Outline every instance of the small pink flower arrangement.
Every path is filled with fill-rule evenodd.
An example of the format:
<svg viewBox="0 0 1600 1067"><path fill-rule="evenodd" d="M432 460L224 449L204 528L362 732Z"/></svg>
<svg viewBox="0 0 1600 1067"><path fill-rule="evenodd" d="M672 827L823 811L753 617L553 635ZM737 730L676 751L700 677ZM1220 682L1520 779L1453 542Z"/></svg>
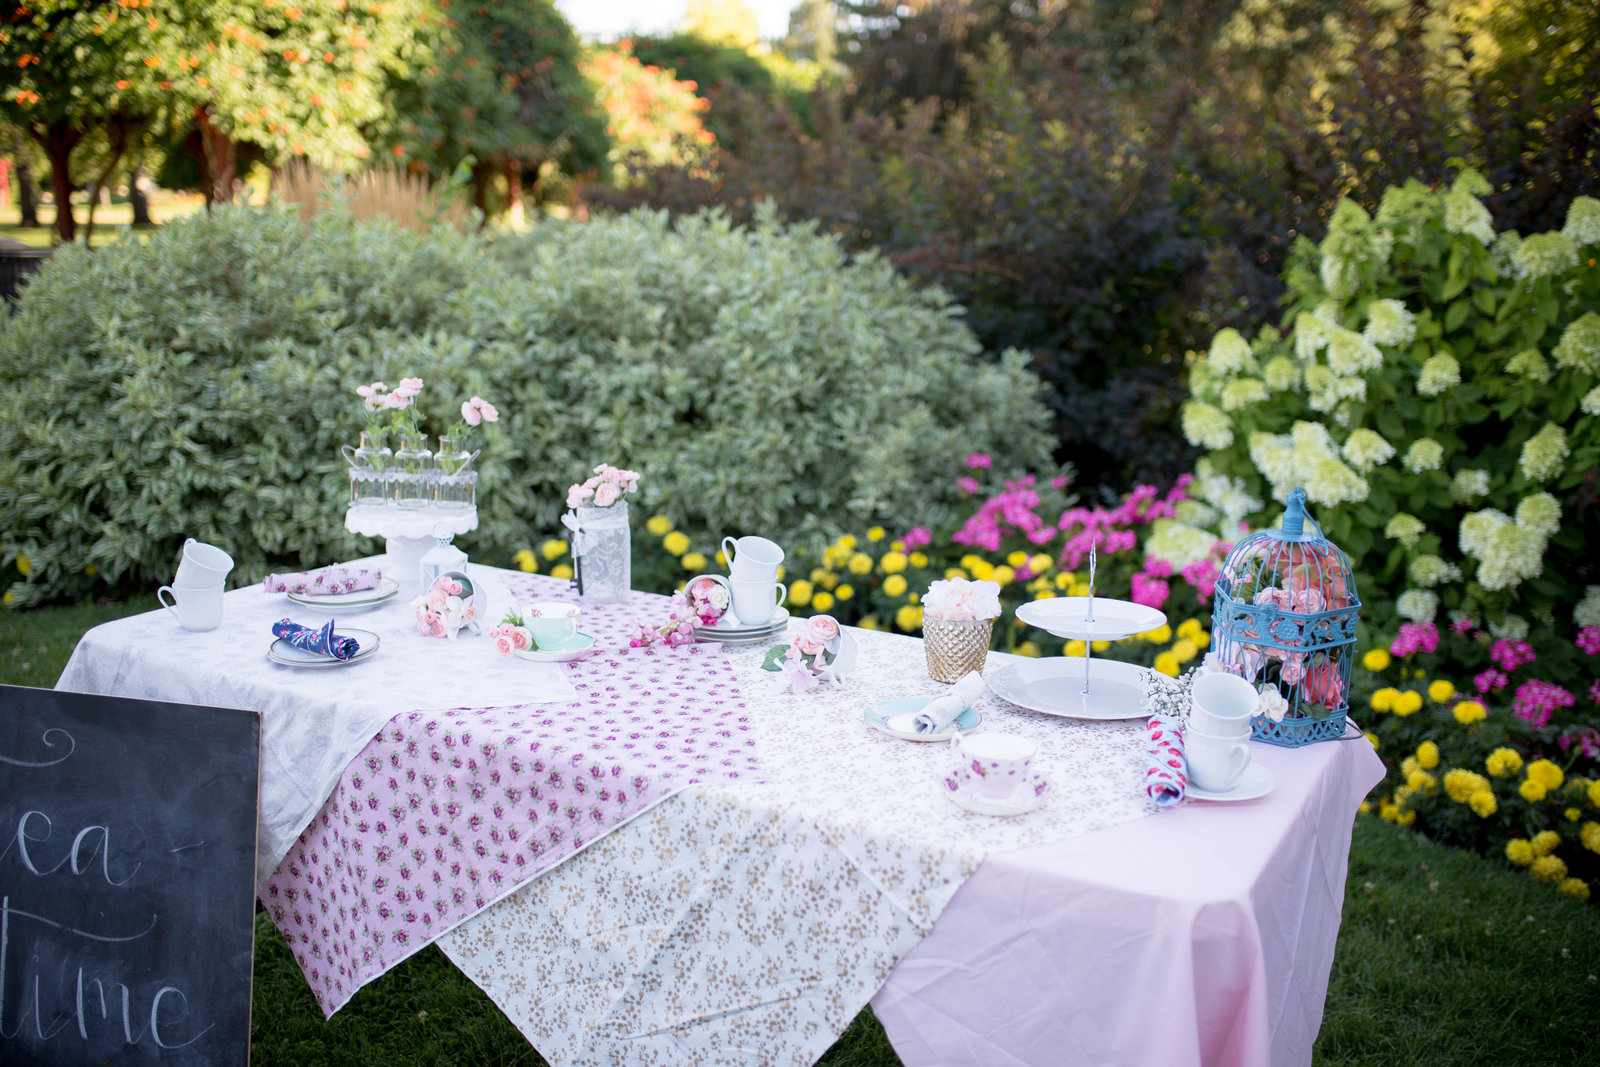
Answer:
<svg viewBox="0 0 1600 1067"><path fill-rule="evenodd" d="M695 628L698 616L682 590L673 594L669 602L668 617L658 624L635 623L635 631L629 640L630 647L645 647L660 642L672 646L692 644L696 641Z"/></svg>
<svg viewBox="0 0 1600 1067"><path fill-rule="evenodd" d="M513 608L505 614L500 623L488 628L486 632L498 653L509 656L518 651L526 651L535 647L531 631L518 611Z"/></svg>
<svg viewBox="0 0 1600 1067"><path fill-rule="evenodd" d="M702 626L714 626L728 610L730 603L730 596L727 588L723 583L704 576L689 580L685 588L692 611Z"/></svg>
<svg viewBox="0 0 1600 1067"><path fill-rule="evenodd" d="M500 419L496 406L479 396L475 395L461 405L461 419L452 430L451 434L463 448L469 431L483 423L495 423Z"/></svg>
<svg viewBox="0 0 1600 1067"><path fill-rule="evenodd" d="M594 467L594 475L582 483L571 486L568 491L567 506L573 509L584 506L609 507L623 500L629 494L638 490L639 473L604 464Z"/></svg>
<svg viewBox="0 0 1600 1067"><path fill-rule="evenodd" d="M412 601L419 633L424 636L443 637L453 641L461 628L470 626L475 622L477 613L476 600L470 587L454 576L444 575L434 581L428 592Z"/></svg>
<svg viewBox="0 0 1600 1067"><path fill-rule="evenodd" d="M998 583L984 580L975 581L958 577L933 581L923 601L926 616L952 621L964 621L994 619L1001 614Z"/></svg>
<svg viewBox="0 0 1600 1067"><path fill-rule="evenodd" d="M389 415L389 430L402 433L418 433L417 411L413 403L424 387L423 378L405 378L391 391L383 380L356 387L357 394L362 398L369 432L380 431L385 412Z"/></svg>
<svg viewBox="0 0 1600 1067"><path fill-rule="evenodd" d="M808 619L806 625L787 647L772 648L763 663L763 669L780 673L784 684L798 692L804 692L824 682L838 686L853 663L853 642L842 630L836 619L828 615L818 615Z"/></svg>

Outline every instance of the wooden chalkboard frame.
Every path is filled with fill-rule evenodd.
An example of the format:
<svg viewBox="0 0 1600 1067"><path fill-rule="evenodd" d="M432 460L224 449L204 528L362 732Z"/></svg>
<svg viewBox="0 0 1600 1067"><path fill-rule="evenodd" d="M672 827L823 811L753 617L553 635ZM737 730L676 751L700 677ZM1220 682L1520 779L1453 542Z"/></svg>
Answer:
<svg viewBox="0 0 1600 1067"><path fill-rule="evenodd" d="M260 713L0 685L0 1063L75 1064L91 1063L228 1064L248 1063L255 898L254 882L261 732Z"/></svg>

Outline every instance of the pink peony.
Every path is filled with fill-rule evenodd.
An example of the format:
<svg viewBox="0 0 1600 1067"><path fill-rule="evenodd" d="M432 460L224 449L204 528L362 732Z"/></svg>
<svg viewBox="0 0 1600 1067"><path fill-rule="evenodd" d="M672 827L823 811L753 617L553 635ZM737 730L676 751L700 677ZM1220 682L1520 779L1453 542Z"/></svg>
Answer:
<svg viewBox="0 0 1600 1067"><path fill-rule="evenodd" d="M619 486L613 482L604 482L595 489L594 496L594 502L596 506L605 507L612 505L623 495Z"/></svg>
<svg viewBox="0 0 1600 1067"><path fill-rule="evenodd" d="M461 406L461 418L470 426L476 426L480 424L481 417L477 408L470 402L463 402Z"/></svg>

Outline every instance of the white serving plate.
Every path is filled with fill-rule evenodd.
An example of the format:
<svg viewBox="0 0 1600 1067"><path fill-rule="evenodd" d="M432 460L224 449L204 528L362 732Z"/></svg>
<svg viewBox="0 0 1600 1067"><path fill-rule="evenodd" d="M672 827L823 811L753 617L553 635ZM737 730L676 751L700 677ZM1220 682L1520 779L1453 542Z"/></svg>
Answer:
<svg viewBox="0 0 1600 1067"><path fill-rule="evenodd" d="M1032 601L1016 608L1016 617L1025 623L1066 639L1097 640L1116 640L1157 629L1167 622L1165 614L1157 609L1129 601L1100 597L1093 598L1093 623L1086 619L1090 597L1057 597Z"/></svg>
<svg viewBox="0 0 1600 1067"><path fill-rule="evenodd" d="M1191 781L1185 788L1185 797L1212 802L1230 802L1256 799L1269 793L1275 786L1275 778L1270 771L1253 760L1231 790L1223 791L1211 791L1200 788Z"/></svg>
<svg viewBox="0 0 1600 1067"><path fill-rule="evenodd" d="M988 676L986 680L991 691L1013 704L1026 709L1059 716L1095 720L1120 720L1148 717L1140 706L1151 674L1148 668L1120 661L1097 658L1088 661L1089 693L1084 693L1085 659L1080 657L1056 657L1011 664Z"/></svg>
<svg viewBox="0 0 1600 1067"><path fill-rule="evenodd" d="M370 609L391 600L399 593L398 579L384 577L376 588L359 590L340 594L320 594L314 595L291 592L287 594L289 600L298 604L340 613Z"/></svg>
<svg viewBox="0 0 1600 1067"><path fill-rule="evenodd" d="M350 658L342 660L332 657L305 651L281 639L274 639L267 651L268 660L284 666L305 669L327 669L341 667L362 661L375 654L379 646L379 636L374 632L358 629L343 629L335 631L337 636L356 638L359 650Z"/></svg>

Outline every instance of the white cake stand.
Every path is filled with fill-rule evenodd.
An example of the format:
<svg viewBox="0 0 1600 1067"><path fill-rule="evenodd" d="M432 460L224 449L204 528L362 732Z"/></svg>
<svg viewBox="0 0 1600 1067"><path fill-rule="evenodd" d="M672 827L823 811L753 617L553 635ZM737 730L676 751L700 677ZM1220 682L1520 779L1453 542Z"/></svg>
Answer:
<svg viewBox="0 0 1600 1067"><path fill-rule="evenodd" d="M423 508L405 509L392 506L352 506L347 509L345 523L347 530L365 536L386 537L387 575L399 581L401 596L415 596L421 594L419 569L422 558L439 537L460 535L475 529L478 521L475 507L446 509L431 505Z"/></svg>
<svg viewBox="0 0 1600 1067"><path fill-rule="evenodd" d="M1086 597L1048 598L1020 606L1016 611L1017 619L1064 639L1077 639L1085 642L1085 659L1080 673L1067 657L1049 663L1049 681L1060 680L1045 693L1040 684L1046 678L1033 678L1023 705L1047 712L1084 718L1103 719L1128 717L1128 709L1138 709L1144 695L1146 672L1121 669L1131 666L1113 661L1116 671L1096 671L1093 666L1093 642L1123 639L1164 626L1167 616L1158 609L1128 601L1092 596Z"/></svg>

